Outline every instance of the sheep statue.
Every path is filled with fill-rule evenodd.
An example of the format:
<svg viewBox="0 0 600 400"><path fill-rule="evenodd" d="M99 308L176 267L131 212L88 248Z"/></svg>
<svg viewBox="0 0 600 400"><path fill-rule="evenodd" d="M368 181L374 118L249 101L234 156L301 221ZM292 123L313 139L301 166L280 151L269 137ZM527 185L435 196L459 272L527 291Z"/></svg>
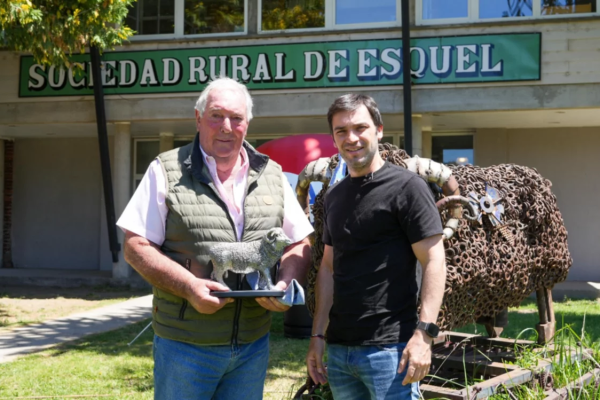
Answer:
<svg viewBox="0 0 600 400"><path fill-rule="evenodd" d="M292 243L281 228L271 228L260 240L244 243L239 242L229 243L218 243L212 246L209 250L209 256L212 261L213 267L211 278L224 285L223 276L227 277L228 270L237 273L246 274L258 271L260 275L259 288L263 290L272 290L274 286L270 274L270 268L274 266L283 254L285 248Z"/></svg>

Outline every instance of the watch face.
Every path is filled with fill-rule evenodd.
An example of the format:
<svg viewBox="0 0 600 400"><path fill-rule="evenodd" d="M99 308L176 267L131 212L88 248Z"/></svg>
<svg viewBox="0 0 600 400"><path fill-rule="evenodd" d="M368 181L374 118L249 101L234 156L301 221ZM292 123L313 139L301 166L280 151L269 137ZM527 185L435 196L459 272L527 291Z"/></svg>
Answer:
<svg viewBox="0 0 600 400"><path fill-rule="evenodd" d="M439 332L439 327L436 325L432 323L430 323L427 328L427 332L431 337L435 338L438 336Z"/></svg>

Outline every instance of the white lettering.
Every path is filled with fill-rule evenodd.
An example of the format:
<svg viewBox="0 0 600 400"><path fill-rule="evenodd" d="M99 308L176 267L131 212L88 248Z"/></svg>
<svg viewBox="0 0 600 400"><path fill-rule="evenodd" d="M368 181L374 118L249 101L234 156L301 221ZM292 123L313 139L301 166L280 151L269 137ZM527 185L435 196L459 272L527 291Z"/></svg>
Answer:
<svg viewBox="0 0 600 400"><path fill-rule="evenodd" d="M209 56L210 72L210 76L211 80L215 80L221 77L227 77L227 56L219 56L219 70L217 74L216 65L217 56Z"/></svg>
<svg viewBox="0 0 600 400"><path fill-rule="evenodd" d="M295 70L291 70L285 73L285 57L286 57L285 53L275 53L276 59L276 72L275 81L295 81Z"/></svg>
<svg viewBox="0 0 600 400"><path fill-rule="evenodd" d="M503 60L500 60L495 66L491 67L492 57L492 49L495 47L491 44L481 44L482 52L482 60L481 71L482 75L501 75L503 70Z"/></svg>
<svg viewBox="0 0 600 400"><path fill-rule="evenodd" d="M106 61L101 63L101 71L102 85L105 86L111 87L116 85L116 80L114 75L114 71L116 66L116 61Z"/></svg>
<svg viewBox="0 0 600 400"><path fill-rule="evenodd" d="M398 75L400 72L401 67L400 58L401 57L400 53L400 49L387 48L381 53L381 58L382 62L392 67L393 68L389 71L382 67L380 67L380 76L390 76L392 77ZM395 54L397 58L390 56L393 54Z"/></svg>
<svg viewBox="0 0 600 400"><path fill-rule="evenodd" d="M470 74L477 73L477 62L470 63L470 53L477 55L477 49L478 49L476 45L457 45L457 65L456 74ZM467 68L465 68L465 64L467 64ZM468 50L469 52L465 51Z"/></svg>
<svg viewBox="0 0 600 400"><path fill-rule="evenodd" d="M62 88L65 82L65 80L66 74L64 69L60 68L58 72L58 81L56 81L56 68L55 66L51 66L48 73L48 81L49 85L53 88L58 89Z"/></svg>
<svg viewBox="0 0 600 400"><path fill-rule="evenodd" d="M39 64L33 64L29 69L29 76L30 78L28 84L28 89L42 89L45 85L45 80L44 76L38 73L38 70L44 71L44 67Z"/></svg>
<svg viewBox="0 0 600 400"><path fill-rule="evenodd" d="M329 62L329 68L328 79L346 79L348 76L348 68L347 66L342 69L337 71L341 66L341 59L344 59L348 60L348 50L328 50Z"/></svg>
<svg viewBox="0 0 600 400"><path fill-rule="evenodd" d="M418 54L418 66L417 70L412 70L412 65L411 68L411 73L418 78L422 78L425 74L427 67L426 54L424 49L418 47L414 47L410 49L411 55L411 60L413 59L412 56L412 52L417 52Z"/></svg>
<svg viewBox="0 0 600 400"><path fill-rule="evenodd" d="M86 82L85 81L85 77L77 81L75 79L75 75L79 76L83 75L84 65L83 63L73 63L68 70L68 80L71 87L76 88L81 87L85 87Z"/></svg>
<svg viewBox="0 0 600 400"><path fill-rule="evenodd" d="M248 71L248 67L250 63L250 58L246 55L231 55L232 63L232 78L237 80L241 80L243 82L248 82L251 76ZM241 74L241 79L238 79L238 72L242 73ZM241 60L241 64L238 63L238 60Z"/></svg>
<svg viewBox="0 0 600 400"><path fill-rule="evenodd" d="M86 70L88 81L88 87L91 88L93 87L94 83L92 70L92 66L91 62L88 62L87 65L87 70Z"/></svg>
<svg viewBox="0 0 600 400"><path fill-rule="evenodd" d="M206 61L204 57L190 57L189 60L190 73L190 77L187 83L194 84L199 82L203 84L208 81L208 77L204 70L206 66Z"/></svg>
<svg viewBox="0 0 600 400"><path fill-rule="evenodd" d="M266 81L270 81L272 80L270 68L267 56L265 53L259 53L257 63L255 74L253 78L254 82Z"/></svg>
<svg viewBox="0 0 600 400"><path fill-rule="evenodd" d="M377 77L377 66L371 67L371 58L378 59L378 49L358 49L359 60L358 67L358 71L357 78L373 77ZM370 68L367 72L366 68Z"/></svg>
<svg viewBox="0 0 600 400"><path fill-rule="evenodd" d="M433 46L429 48L430 52L431 68L432 72L436 75L444 75L448 73L451 68L451 64L452 46L442 46L442 67L438 68L439 65L438 60L438 54L439 46Z"/></svg>
<svg viewBox="0 0 600 400"><path fill-rule="evenodd" d="M145 59L140 82L140 86L145 86L149 85L153 86L160 85L156 77L156 71L153 63L151 59Z"/></svg>
<svg viewBox="0 0 600 400"><path fill-rule="evenodd" d="M304 52L305 62L305 69L304 80L309 81L313 81L321 79L324 73L325 68L324 61L324 53L317 51L311 51L309 52ZM314 73L311 72L313 71L312 64L313 66L312 60L315 59L316 63L316 67Z"/></svg>
<svg viewBox="0 0 600 400"><path fill-rule="evenodd" d="M163 76L162 85L175 85L180 82L181 76L181 64L179 60L172 58L164 58L163 61Z"/></svg>
<svg viewBox="0 0 600 400"><path fill-rule="evenodd" d="M121 60L119 63L119 72L120 76L119 85L123 87L133 86L137 79L137 64L130 60ZM126 78L129 76L129 79Z"/></svg>

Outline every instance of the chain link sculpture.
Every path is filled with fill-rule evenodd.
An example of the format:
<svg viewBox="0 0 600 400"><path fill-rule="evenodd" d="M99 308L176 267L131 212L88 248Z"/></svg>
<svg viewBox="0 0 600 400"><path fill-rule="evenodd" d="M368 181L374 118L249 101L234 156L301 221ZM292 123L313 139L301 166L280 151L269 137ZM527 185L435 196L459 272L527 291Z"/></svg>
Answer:
<svg viewBox="0 0 600 400"><path fill-rule="evenodd" d="M493 318L508 307L516 306L533 292L551 288L557 283L565 280L572 261L567 244L567 233L549 180L543 178L535 169L511 164L500 165L484 168L473 166L442 166L427 159L411 158L402 150L386 143L378 147L382 158L393 164L409 169L441 187L453 179L459 184L449 190L434 190L443 225L447 272L445 294L438 321L440 327L447 330L466 325L482 318ZM301 173L297 191L301 202L310 181L323 181L324 187L315 200L313 208L315 234L313 246L313 264L309 272L306 298L309 311L313 315L315 304L315 283L324 248L322 241L324 197L331 175L339 160L336 155L328 159L321 159L312 163ZM432 170L441 172L432 177Z"/></svg>

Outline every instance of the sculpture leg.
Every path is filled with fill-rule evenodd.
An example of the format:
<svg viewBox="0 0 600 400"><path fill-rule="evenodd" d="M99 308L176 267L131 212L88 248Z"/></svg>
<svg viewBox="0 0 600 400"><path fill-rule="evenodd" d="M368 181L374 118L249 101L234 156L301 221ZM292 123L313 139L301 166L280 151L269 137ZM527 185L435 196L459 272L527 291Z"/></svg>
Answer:
<svg viewBox="0 0 600 400"><path fill-rule="evenodd" d="M538 333L538 344L546 344L552 339L555 333L555 319L553 307L552 294L551 289L545 288L536 291L538 311L540 322L535 326Z"/></svg>
<svg viewBox="0 0 600 400"><path fill-rule="evenodd" d="M500 337L501 334L508 323L508 309L504 309L497 314L493 317L485 317L479 319L475 322L483 324L489 337L494 338Z"/></svg>

